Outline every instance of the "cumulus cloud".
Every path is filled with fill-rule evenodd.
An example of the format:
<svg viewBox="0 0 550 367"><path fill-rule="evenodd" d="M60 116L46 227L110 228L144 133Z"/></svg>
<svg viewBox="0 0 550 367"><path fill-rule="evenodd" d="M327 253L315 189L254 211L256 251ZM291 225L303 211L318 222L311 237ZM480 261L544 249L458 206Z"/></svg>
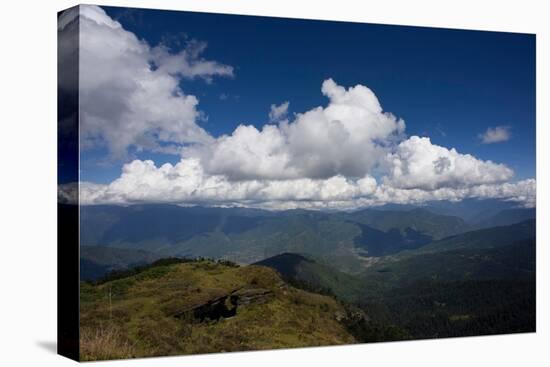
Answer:
<svg viewBox="0 0 550 367"><path fill-rule="evenodd" d="M182 159L177 165L165 164L157 168L152 161L135 160L123 166L122 175L107 186L83 182L80 187L80 199L83 204L115 203L120 204L149 202L204 203L217 203L246 204L253 205L268 202L281 202L313 201L320 202L347 201L373 194L376 189L376 182L374 178L367 176L357 180L351 180L341 176L335 176L328 179L299 179L282 181L256 180L233 182L220 175L213 176L205 173L198 158ZM64 191L68 191L73 187L68 185L66 189L61 189L60 197L67 197Z"/></svg>
<svg viewBox="0 0 550 367"><path fill-rule="evenodd" d="M270 122L277 122L281 120L286 118L288 113L289 102L287 101L279 105L272 104L270 108L269 117Z"/></svg>
<svg viewBox="0 0 550 367"><path fill-rule="evenodd" d="M405 189L418 188L426 190L432 190L444 187L456 188L467 187L483 184L501 183L513 177L513 171L504 165L495 163L491 161L482 161L469 154L460 154L454 148L450 149L432 144L429 138L425 137L412 136L398 145L396 151L390 155L391 171L385 181L392 186Z"/></svg>
<svg viewBox="0 0 550 367"><path fill-rule="evenodd" d="M495 127L490 127L482 134L477 135L483 144L490 144L508 141L511 138L510 127L504 126L499 126Z"/></svg>
<svg viewBox="0 0 550 367"><path fill-rule="evenodd" d="M516 201L525 206L535 206L535 180L530 179L513 183L485 184L457 189L447 187L434 190L412 189L401 189L384 184L378 185L374 177L368 176L353 180L339 175L326 179L310 179L306 178L280 181L270 180L231 181L223 176L213 176L205 173L198 159L192 158L181 160L177 165L165 164L158 167L151 161L136 160L123 166L122 175L111 183L106 185L83 182L80 186L80 202L85 205L96 204L129 204L155 202L166 203L231 205L277 209L302 208L321 209L349 209L393 203L409 204L435 200L446 200L457 201L467 198L496 198ZM74 195L74 185L60 185L59 197L65 199Z"/></svg>
<svg viewBox="0 0 550 367"><path fill-rule="evenodd" d="M402 136L405 128L404 121L383 110L377 98L369 88L359 85L347 89L336 84L331 78L322 83L322 92L329 100L327 107L316 107L304 113L297 114L294 121L283 120L277 125L268 124L259 129L252 125L239 125L231 135L225 135L208 144L198 145L184 150L184 156L198 158L208 174L225 176L232 180L268 179L279 180L302 178L324 179L339 175L346 177L359 178L377 169L384 160L392 144Z"/></svg>
<svg viewBox="0 0 550 367"><path fill-rule="evenodd" d="M157 167L153 161L136 160L123 166L121 177L108 184L81 183L80 188L81 204L124 204L162 202L186 204L246 206L273 209L303 208L320 209L352 209L389 203L418 203L434 200L460 200L473 197L512 200L526 206L535 206L535 179L510 183L514 171L502 164L481 160L473 156L433 144L428 137L404 136L405 122L384 111L371 90L361 85L346 89L329 79L323 83L322 92L330 99L327 107L317 107L296 116L294 121L283 120L276 124L267 124L260 129L250 125L239 125L231 135L225 135L184 149L180 162L174 165L167 164Z"/></svg>
<svg viewBox="0 0 550 367"><path fill-rule="evenodd" d="M490 199L499 199L517 202L520 206L533 207L536 205L536 180L532 179L528 179L516 182L507 182L492 184L484 184L462 188L444 187L433 190L425 190L417 188L409 189L403 189L383 184L378 187L374 196L374 200L369 200L368 205L382 205L387 203L410 204L417 204L429 201L437 201L441 200L458 201L469 198Z"/></svg>
<svg viewBox="0 0 550 367"><path fill-rule="evenodd" d="M177 153L182 145L208 142L212 137L196 123L202 115L197 108L198 100L195 96L184 93L180 86L180 80L201 78L209 82L216 76L229 77L233 75L233 67L200 58L207 43L192 41L182 51L174 52L162 45L152 47L146 42L137 38L135 34L124 29L121 24L111 18L98 6L81 5L78 19L80 26L80 122L81 146L85 148L105 146L113 157L124 157L130 148ZM78 13L70 12L58 24L60 43L76 34L66 27L76 19ZM60 55L60 64L63 65L64 55Z"/></svg>
<svg viewBox="0 0 550 367"><path fill-rule="evenodd" d="M200 57L207 47L207 43L199 41L193 40L186 45L186 48L177 53L172 53L170 49L162 44L151 49L153 62L160 72L164 72L171 75L179 75L186 78L200 78L205 80L210 83L214 76L218 76L233 77L233 67L206 60Z"/></svg>

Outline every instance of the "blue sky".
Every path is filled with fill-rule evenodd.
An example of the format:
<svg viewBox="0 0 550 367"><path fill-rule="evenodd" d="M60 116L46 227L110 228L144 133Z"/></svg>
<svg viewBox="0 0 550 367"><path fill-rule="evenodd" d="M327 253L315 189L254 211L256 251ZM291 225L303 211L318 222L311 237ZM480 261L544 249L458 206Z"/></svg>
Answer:
<svg viewBox="0 0 550 367"><path fill-rule="evenodd" d="M236 67L233 79L217 79L210 85L199 80L185 83L184 90L199 97L199 109L208 114L208 120L200 124L213 135L230 134L239 123L253 124L259 127L266 123L270 105L290 101L289 112L301 112L326 103L326 98L318 92L322 81L330 77L343 86L366 85L376 93L383 108L406 121L408 135L429 135L432 141L481 158L505 163L515 170L517 179L535 177L535 39L532 35L498 32L467 31L430 28L240 16L172 11L103 7L109 15L149 44L169 43L176 51L186 37L208 42L204 56ZM502 125L510 127L512 137L507 143L481 145L477 135L489 127ZM120 174L120 165L83 167L85 180L108 182ZM177 162L178 156L144 153L137 156L142 159L152 158L157 162Z"/></svg>
<svg viewBox="0 0 550 367"><path fill-rule="evenodd" d="M89 16L104 19L89 31L100 32L104 22L118 21L126 34L133 34L152 50L160 44L168 48L168 53L175 55L189 47L190 40L198 40L208 45L196 61L207 60L233 68L230 78L215 73L212 77L178 78L179 85L184 94L195 96L199 101L196 107L206 118L197 118L195 122L214 139L224 134L231 135L240 124L255 126L260 131L269 121L270 105L289 101L288 118L292 123L296 113L303 113L319 106L326 107L330 101L321 91L321 84L331 77L337 85L347 88L359 85L371 88L384 110L405 121L404 139L412 136L429 137L432 144L474 156L477 160L501 163L515 172L513 178L501 171L501 181L515 182L535 177L535 35L336 22L241 16L155 10L102 7L105 13ZM81 180L107 185L120 176L122 166L133 160L153 160L158 168L165 162L175 164L181 160L180 155L159 153L157 149L146 149L129 146L127 156L114 158L109 153L109 145L99 144L81 152ZM484 145L480 137L487 129L496 127L506 130L507 136L503 141ZM426 186L423 182L418 188L441 188L439 183ZM203 161L203 165L210 174L219 174ZM475 184L489 183L483 180L472 180ZM380 175L373 175L380 183Z"/></svg>

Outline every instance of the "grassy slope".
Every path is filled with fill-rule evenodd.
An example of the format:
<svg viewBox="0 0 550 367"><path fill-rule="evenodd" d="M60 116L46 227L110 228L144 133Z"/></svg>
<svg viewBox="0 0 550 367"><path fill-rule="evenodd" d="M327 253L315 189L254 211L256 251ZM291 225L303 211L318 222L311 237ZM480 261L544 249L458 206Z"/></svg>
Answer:
<svg viewBox="0 0 550 367"><path fill-rule="evenodd" d="M356 341L336 319L336 314L344 312L341 305L329 297L300 290L286 285L273 270L259 266L234 267L208 261L202 261L151 267L135 275L96 285L81 283L81 359L90 360L247 350L297 347L354 343ZM274 295L267 303L239 306L236 316L216 322L212 321L203 322L183 321L172 316L175 311L241 287L270 289ZM109 288L112 293L112 308L109 307Z"/></svg>

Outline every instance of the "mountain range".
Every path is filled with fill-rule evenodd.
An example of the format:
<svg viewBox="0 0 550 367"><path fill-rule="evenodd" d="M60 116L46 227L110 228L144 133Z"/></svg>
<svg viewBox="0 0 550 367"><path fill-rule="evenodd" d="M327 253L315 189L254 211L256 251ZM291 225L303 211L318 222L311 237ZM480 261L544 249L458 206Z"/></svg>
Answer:
<svg viewBox="0 0 550 367"><path fill-rule="evenodd" d="M535 209L506 208L476 222L469 222L461 217L433 212L429 209L415 207L369 209L351 212L328 212L297 210L275 212L255 209L234 208L185 207L173 205L134 205L125 207L119 206L81 206L80 220L83 267L98 275L102 268L106 271L120 269L168 256L195 258L202 257L230 260L242 264L253 263L285 252L306 254L327 263L343 272L356 273L363 271L365 266L379 258L417 249L446 238L482 228L512 224L534 218Z"/></svg>

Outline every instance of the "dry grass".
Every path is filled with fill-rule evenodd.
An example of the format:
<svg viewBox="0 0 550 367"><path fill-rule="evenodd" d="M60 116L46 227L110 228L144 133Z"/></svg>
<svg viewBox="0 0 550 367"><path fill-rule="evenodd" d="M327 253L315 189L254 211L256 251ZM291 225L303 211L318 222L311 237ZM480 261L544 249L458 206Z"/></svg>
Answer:
<svg viewBox="0 0 550 367"><path fill-rule="evenodd" d="M102 326L95 329L82 329L80 339L80 354L81 360L88 360L86 361L130 358L135 357L134 348L127 339L126 341L118 328L114 326Z"/></svg>

